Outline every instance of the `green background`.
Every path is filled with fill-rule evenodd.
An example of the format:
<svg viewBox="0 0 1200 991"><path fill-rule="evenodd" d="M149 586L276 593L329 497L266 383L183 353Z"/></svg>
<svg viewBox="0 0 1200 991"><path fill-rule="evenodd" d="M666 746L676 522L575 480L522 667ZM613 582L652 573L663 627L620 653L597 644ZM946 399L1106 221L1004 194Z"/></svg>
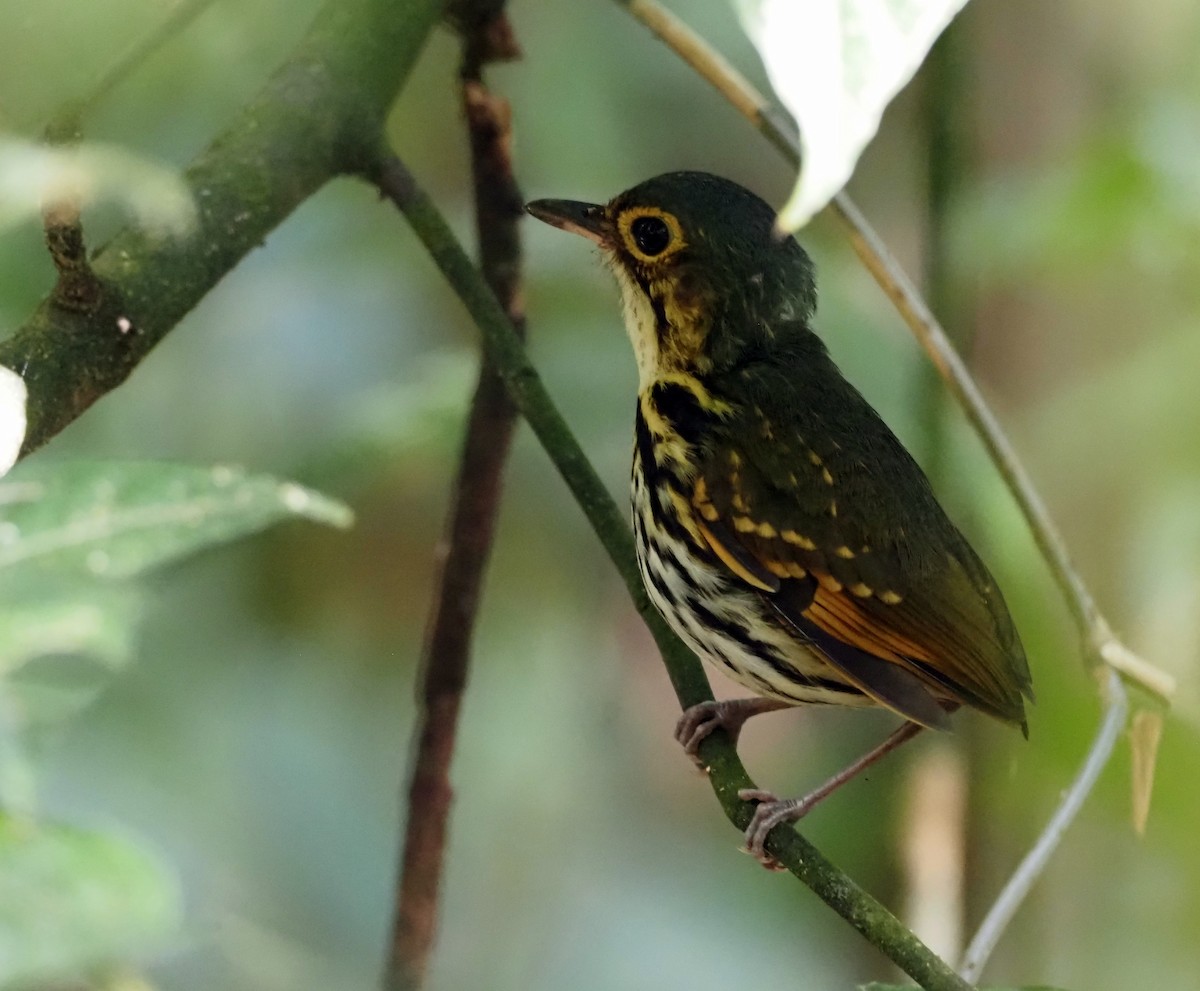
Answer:
<svg viewBox="0 0 1200 991"><path fill-rule="evenodd" d="M476 365L476 333L401 219L367 187L344 180L322 190L217 287L125 384L36 457L234 463L298 480L350 503L358 523L349 533L296 523L155 575L138 657L43 752L34 769L43 808L56 818L130 837L179 877L183 925L135 950L134 963L162 988L370 988L377 979L388 924L420 643L462 420ZM1129 754L1124 746L998 952L989 979L1086 989L1191 986L1200 960L1200 796L1194 770L1200 760L1200 333L1199 67L1200 11L1188 5L978 0L955 28L961 83L946 99L972 152L941 225L952 247L952 289L971 364L1063 530L1075 561L1127 642L1181 679L1178 703L1168 718L1149 830L1139 841L1129 825ZM647 633L548 460L524 430L515 447L453 774L457 795L432 989L840 988L891 975L886 963L804 889L737 854L738 838L670 736L677 709ZM1082 757L1099 713L1094 685L1083 672L1066 612L1007 494L956 412L936 435L928 429L929 382L914 342L830 221L822 216L801 236L820 266L820 329L841 366L934 473L937 490L996 572L1027 643L1038 695L1029 741L972 713L958 717L954 739L924 740L814 813L804 831L838 863L898 910L905 905L903 835L922 758L948 745L967 762L967 911L976 920L1035 835ZM488 73L514 106L518 173L526 195L602 199L658 171L692 167L722 173L781 203L792 175L766 143L615 4L514 2L511 13L526 59ZM302 32L316 3L225 0L154 57L98 113L87 134L183 166L251 95ZM531 348L549 386L614 494L625 503L635 377L613 287L586 244L531 223L525 233ZM162 2L9 1L0 7L0 128L31 135L166 12ZM431 42L391 120L393 143L467 238L471 230L466 141L456 94L457 41L444 29ZM896 101L850 188L909 270L919 275L930 228L924 177L929 156L921 78ZM745 732L742 754L759 782L800 793L888 731L885 715L814 712L768 716ZM16 328L53 283L37 224L0 234L0 333ZM690 21L760 81L755 57L724 3L679 5ZM103 208L85 218L89 241L99 245L121 220Z"/></svg>

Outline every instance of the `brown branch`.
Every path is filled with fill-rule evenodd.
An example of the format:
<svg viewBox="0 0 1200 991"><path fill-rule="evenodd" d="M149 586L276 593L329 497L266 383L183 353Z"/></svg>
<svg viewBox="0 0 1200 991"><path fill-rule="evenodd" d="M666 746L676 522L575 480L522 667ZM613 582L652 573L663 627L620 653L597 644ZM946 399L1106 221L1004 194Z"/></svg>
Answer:
<svg viewBox="0 0 1200 991"><path fill-rule="evenodd" d="M419 686L420 710L408 796L408 819L403 849L386 985L395 991L422 986L436 933L440 885L453 793L449 778L461 701L468 677L471 645L483 575L490 553L502 491L504 469L516 423L516 409L489 359L484 357L469 414L434 604L430 615ZM520 249L517 221L523 214L521 196L513 176L511 153L511 116L508 102L488 91L481 78L484 63L516 53L507 19L503 15L472 23L463 38L462 98L469 133L482 273L515 328L523 334L524 317L520 283Z"/></svg>

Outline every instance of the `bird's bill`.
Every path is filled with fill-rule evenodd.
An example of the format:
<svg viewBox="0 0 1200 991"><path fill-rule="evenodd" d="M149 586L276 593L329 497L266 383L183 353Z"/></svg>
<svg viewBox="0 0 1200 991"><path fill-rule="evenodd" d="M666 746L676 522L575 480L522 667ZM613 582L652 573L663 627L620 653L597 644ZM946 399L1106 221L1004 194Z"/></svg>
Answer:
<svg viewBox="0 0 1200 991"><path fill-rule="evenodd" d="M606 245L609 241L611 227L606 217L604 207L600 205L566 200L542 199L528 203L526 209L529 214L546 223L566 231L580 235L602 246Z"/></svg>

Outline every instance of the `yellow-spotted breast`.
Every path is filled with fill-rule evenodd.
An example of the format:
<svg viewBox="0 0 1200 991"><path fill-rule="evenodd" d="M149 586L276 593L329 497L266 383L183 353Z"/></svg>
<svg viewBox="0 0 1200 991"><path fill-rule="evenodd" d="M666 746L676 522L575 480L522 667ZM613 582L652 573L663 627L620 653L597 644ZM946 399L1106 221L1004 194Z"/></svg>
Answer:
<svg viewBox="0 0 1200 991"><path fill-rule="evenodd" d="M814 703L886 707L920 726L945 727L948 713L963 704L1025 729L1025 699L1032 699L1031 679L1021 642L995 580L937 501L923 472L876 412L840 372L811 326L816 306L814 267L796 239L776 235L772 208L732 181L697 172L675 172L651 179L602 204L543 199L528 205L533 216L596 242L617 280L639 375L632 481L633 518L641 573L651 599L680 637L699 655L761 697L761 703L713 705L690 721L686 742L693 753L703 735L720 724L735 734L746 716L773 708Z"/></svg>

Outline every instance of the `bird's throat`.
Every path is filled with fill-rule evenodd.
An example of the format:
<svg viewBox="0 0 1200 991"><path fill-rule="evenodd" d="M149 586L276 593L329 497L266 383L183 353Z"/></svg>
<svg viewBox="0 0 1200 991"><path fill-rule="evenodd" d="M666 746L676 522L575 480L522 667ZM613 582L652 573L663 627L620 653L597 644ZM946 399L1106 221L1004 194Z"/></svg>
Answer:
<svg viewBox="0 0 1200 991"><path fill-rule="evenodd" d="M660 355L660 338L659 317L646 291L620 263L613 263L611 267L620 288L626 329L633 348L639 379L639 394L646 391L652 384L659 371Z"/></svg>

